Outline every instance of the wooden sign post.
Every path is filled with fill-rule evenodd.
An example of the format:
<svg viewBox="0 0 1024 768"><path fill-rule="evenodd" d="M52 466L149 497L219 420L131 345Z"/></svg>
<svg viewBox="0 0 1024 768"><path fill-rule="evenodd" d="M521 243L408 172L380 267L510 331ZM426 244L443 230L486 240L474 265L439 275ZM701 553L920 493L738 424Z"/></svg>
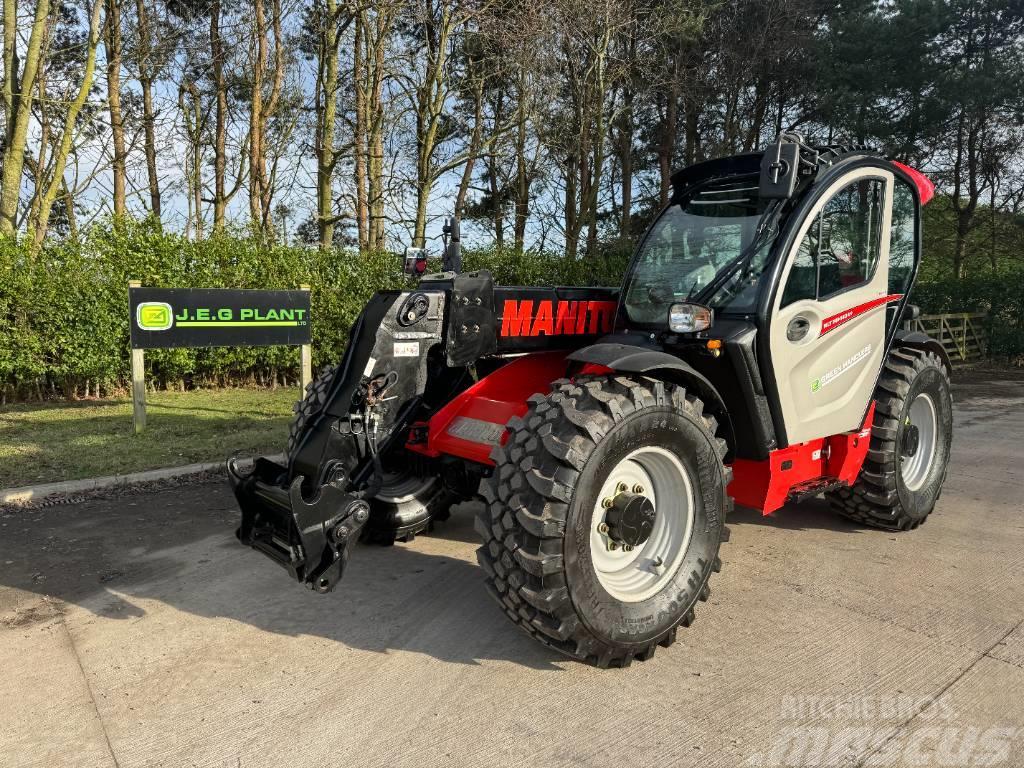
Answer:
<svg viewBox="0 0 1024 768"><path fill-rule="evenodd" d="M133 411L133 430L137 435L145 429L146 419L146 397L144 349L131 346L131 368ZM141 281L134 280L129 282L129 288L141 288Z"/></svg>

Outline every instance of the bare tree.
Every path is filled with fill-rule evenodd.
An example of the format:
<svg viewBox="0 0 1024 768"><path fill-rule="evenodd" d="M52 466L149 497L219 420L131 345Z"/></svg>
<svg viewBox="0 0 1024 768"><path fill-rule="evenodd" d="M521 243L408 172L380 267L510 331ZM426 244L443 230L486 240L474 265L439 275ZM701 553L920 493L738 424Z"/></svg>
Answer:
<svg viewBox="0 0 1024 768"><path fill-rule="evenodd" d="M65 114L59 140L55 148L50 177L39 203L38 211L32 224L34 244L37 248L45 238L53 205L59 194L68 195L64 174L67 158L70 151L78 118L92 87L95 71L96 55L100 33L100 17L104 0L94 0L90 16L85 66L80 85Z"/></svg>
<svg viewBox="0 0 1024 768"><path fill-rule="evenodd" d="M18 10L16 0L4 0L3 41L4 75L2 83L2 98L5 126L0 189L0 235L11 236L15 234L29 125L37 77L41 68L43 39L50 8L49 0L36 0L24 62L17 56Z"/></svg>

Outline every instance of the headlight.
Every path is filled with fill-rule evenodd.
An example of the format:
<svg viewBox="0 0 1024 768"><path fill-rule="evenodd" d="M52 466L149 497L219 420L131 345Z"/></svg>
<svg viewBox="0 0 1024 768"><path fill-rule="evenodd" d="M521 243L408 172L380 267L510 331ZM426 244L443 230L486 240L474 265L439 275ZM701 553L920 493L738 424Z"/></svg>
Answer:
<svg viewBox="0 0 1024 768"><path fill-rule="evenodd" d="M670 306L668 322L670 330L677 333L688 333L700 331L710 328L713 322L713 310L702 305L689 303L677 303Z"/></svg>

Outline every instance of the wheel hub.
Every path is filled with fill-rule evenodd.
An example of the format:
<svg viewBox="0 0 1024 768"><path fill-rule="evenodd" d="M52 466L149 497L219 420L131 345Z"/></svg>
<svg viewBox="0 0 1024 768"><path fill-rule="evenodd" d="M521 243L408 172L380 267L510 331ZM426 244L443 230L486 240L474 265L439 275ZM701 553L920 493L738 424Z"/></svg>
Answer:
<svg viewBox="0 0 1024 768"><path fill-rule="evenodd" d="M912 457L916 454L919 447L920 439L920 430L918 426L913 424L909 424L905 426L903 434L903 442L901 451L904 457Z"/></svg>
<svg viewBox="0 0 1024 768"><path fill-rule="evenodd" d="M672 452L659 446L646 446L630 453L609 469L596 498L590 524L590 554L596 574L603 588L614 598L622 602L640 602L659 592L676 574L685 556L693 531L696 504L694 484L683 462Z"/></svg>
<svg viewBox="0 0 1024 768"><path fill-rule="evenodd" d="M640 546L650 538L657 514L653 504L646 496L640 493L620 492L613 498L611 506L605 516L605 521L608 527L608 535L610 539L620 545L634 547Z"/></svg>
<svg viewBox="0 0 1024 768"><path fill-rule="evenodd" d="M937 411L931 396L923 391L913 399L905 416L898 444L900 453L899 461L900 471L905 487L911 491L917 491L925 485L938 450L939 432Z"/></svg>

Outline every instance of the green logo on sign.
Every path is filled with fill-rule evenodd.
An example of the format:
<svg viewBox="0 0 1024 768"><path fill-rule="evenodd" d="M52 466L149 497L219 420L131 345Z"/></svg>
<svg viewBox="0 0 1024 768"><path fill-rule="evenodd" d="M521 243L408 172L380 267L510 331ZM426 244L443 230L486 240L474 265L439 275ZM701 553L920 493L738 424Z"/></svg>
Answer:
<svg viewBox="0 0 1024 768"><path fill-rule="evenodd" d="M821 384L820 379L815 379L811 384L811 391L816 392L820 390Z"/></svg>
<svg viewBox="0 0 1024 768"><path fill-rule="evenodd" d="M161 331L170 329L173 322L171 305L163 302L143 302L137 306L137 323L139 328L148 331Z"/></svg>

